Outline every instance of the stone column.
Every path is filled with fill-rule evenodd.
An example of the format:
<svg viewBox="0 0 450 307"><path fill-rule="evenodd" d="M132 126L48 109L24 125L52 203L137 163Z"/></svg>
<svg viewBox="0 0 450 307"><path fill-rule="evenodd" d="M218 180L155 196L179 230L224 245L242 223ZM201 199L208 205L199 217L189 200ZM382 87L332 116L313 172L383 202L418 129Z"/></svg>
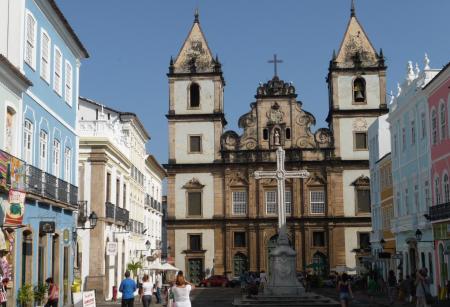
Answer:
<svg viewBox="0 0 450 307"><path fill-rule="evenodd" d="M254 272L257 271L258 264L257 263L257 238L256 229L254 225L249 225L248 230L249 244L249 270Z"/></svg>
<svg viewBox="0 0 450 307"><path fill-rule="evenodd" d="M88 161L91 163L90 185L91 183L91 205L91 210L96 212L99 217L96 227L90 231L90 245L89 268L89 274L86 278L86 288L95 290L98 298L103 299L108 292L105 273L105 230L106 226L105 219L105 206L106 196L105 190L106 186L105 182L107 157L103 152L93 153Z"/></svg>
<svg viewBox="0 0 450 307"><path fill-rule="evenodd" d="M225 274L224 259L224 255L223 251L225 250L224 241L224 230L223 228L219 226L214 229L214 244L215 248L214 253L214 274L217 275L221 275Z"/></svg>

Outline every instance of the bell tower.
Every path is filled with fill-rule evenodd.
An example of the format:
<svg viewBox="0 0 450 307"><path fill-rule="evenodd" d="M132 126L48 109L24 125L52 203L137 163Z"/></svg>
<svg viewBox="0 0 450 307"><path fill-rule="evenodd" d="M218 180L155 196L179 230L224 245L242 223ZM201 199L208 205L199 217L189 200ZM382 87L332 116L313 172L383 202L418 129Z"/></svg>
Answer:
<svg viewBox="0 0 450 307"><path fill-rule="evenodd" d="M336 158L356 160L368 160L368 139L367 130L371 123L379 116L388 112L386 101L386 67L382 49L377 53L356 16L355 7L352 0L350 19L338 52L334 52L330 63L327 79L329 94L329 110L327 121L334 137L335 153Z"/></svg>
<svg viewBox="0 0 450 307"><path fill-rule="evenodd" d="M220 137L223 131L223 126L227 124L224 117L223 94L225 83L222 73L221 65L217 56L214 58L200 26L199 15L196 11L193 25L175 60L171 57L168 76L169 82L169 111L167 115L169 127L169 164L190 163L212 163L220 158Z"/></svg>

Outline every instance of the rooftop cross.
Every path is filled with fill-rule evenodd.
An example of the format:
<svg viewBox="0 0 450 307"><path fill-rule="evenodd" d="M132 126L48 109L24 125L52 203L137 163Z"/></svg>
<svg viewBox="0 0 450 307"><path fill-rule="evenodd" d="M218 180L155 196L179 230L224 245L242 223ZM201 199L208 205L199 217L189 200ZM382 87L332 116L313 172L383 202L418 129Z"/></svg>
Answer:
<svg viewBox="0 0 450 307"><path fill-rule="evenodd" d="M268 63L273 63L274 65L274 76L277 76L277 63L283 63L283 60L279 60L277 59L277 55L275 54L274 53L273 60L269 60Z"/></svg>
<svg viewBox="0 0 450 307"><path fill-rule="evenodd" d="M278 218L278 226L280 230L285 229L286 223L286 215L285 192L285 180L289 178L308 178L310 174L307 170L287 171L284 169L285 159L285 152L281 146L279 146L276 151L277 161L277 169L274 171L255 171L254 175L256 179L277 179L277 196Z"/></svg>

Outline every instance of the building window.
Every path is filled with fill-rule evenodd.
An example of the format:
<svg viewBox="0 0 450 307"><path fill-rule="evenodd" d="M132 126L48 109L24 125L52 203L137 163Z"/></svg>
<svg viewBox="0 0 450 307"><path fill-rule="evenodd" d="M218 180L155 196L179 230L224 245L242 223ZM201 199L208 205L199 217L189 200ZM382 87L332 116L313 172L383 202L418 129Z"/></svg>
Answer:
<svg viewBox="0 0 450 307"><path fill-rule="evenodd" d="M40 165L41 169L45 172L47 171L47 165L48 145L48 134L43 130L41 130L40 133Z"/></svg>
<svg viewBox="0 0 450 307"><path fill-rule="evenodd" d="M436 111L434 110L432 110L432 118L431 116L432 124L432 142L433 144L437 144L437 132L438 134L437 127L437 118Z"/></svg>
<svg viewBox="0 0 450 307"><path fill-rule="evenodd" d="M36 21L32 14L29 12L27 12L26 17L26 31L25 35L26 35L25 51L24 58L25 56L25 61L31 68L35 69L36 67L35 62L36 64L36 35L37 29Z"/></svg>
<svg viewBox="0 0 450 307"><path fill-rule="evenodd" d="M265 192L266 208L266 214L276 214L277 212L277 198L276 191L267 191Z"/></svg>
<svg viewBox="0 0 450 307"><path fill-rule="evenodd" d="M425 181L424 187L425 185L424 191L425 191L424 195L425 199L424 202L427 207L429 200L430 202L430 197L429 182L427 181Z"/></svg>
<svg viewBox="0 0 450 307"><path fill-rule="evenodd" d="M198 135L192 135L190 136L189 137L189 153L201 153L202 149L202 137Z"/></svg>
<svg viewBox="0 0 450 307"><path fill-rule="evenodd" d="M441 204L441 199L439 187L439 179L437 176L435 179L435 195L436 203L435 203L436 205Z"/></svg>
<svg viewBox="0 0 450 307"><path fill-rule="evenodd" d="M370 247L370 235L369 233L361 232L359 233L358 234L358 238L359 248L362 249L369 249Z"/></svg>
<svg viewBox="0 0 450 307"><path fill-rule="evenodd" d="M201 235L200 234L196 234L194 235L188 235L189 237L189 250L194 251L201 251L202 249Z"/></svg>
<svg viewBox="0 0 450 307"><path fill-rule="evenodd" d="M126 190L126 184L123 184L123 200L122 207L125 208L126 208L126 197L127 199Z"/></svg>
<svg viewBox="0 0 450 307"><path fill-rule="evenodd" d="M269 133L267 128L263 129L263 138L264 140L268 140L269 136Z"/></svg>
<svg viewBox="0 0 450 307"><path fill-rule="evenodd" d="M398 141L397 134L394 134L394 142L393 146L394 144L393 153L396 154L397 154L398 150L397 152L397 147Z"/></svg>
<svg viewBox="0 0 450 307"><path fill-rule="evenodd" d="M445 105L443 102L440 106L440 128L441 126L440 136L441 140L445 139L446 135L446 116Z"/></svg>
<svg viewBox="0 0 450 307"><path fill-rule="evenodd" d="M313 246L317 247L321 247L325 246L325 233L321 231L322 232L313 232Z"/></svg>
<svg viewBox="0 0 450 307"><path fill-rule="evenodd" d="M421 137L422 139L425 138L426 134L426 122L425 113L421 113Z"/></svg>
<svg viewBox="0 0 450 307"><path fill-rule="evenodd" d="M410 210L409 209L409 205L408 207L409 201L409 192L407 188L405 190L404 205L405 210L406 214L408 214Z"/></svg>
<svg viewBox="0 0 450 307"><path fill-rule="evenodd" d="M246 247L246 233L244 232L234 232L234 247Z"/></svg>
<svg viewBox="0 0 450 307"><path fill-rule="evenodd" d="M25 160L28 164L32 164L33 140L33 125L30 120L25 120L24 123L24 156Z"/></svg>
<svg viewBox="0 0 450 307"><path fill-rule="evenodd" d="M6 151L12 154L14 153L13 150L15 146L14 147L15 135L15 131L16 129L14 128L15 124L15 117L16 113L14 109L8 106L7 108L5 134L5 151Z"/></svg>
<svg viewBox="0 0 450 307"><path fill-rule="evenodd" d="M54 50L54 72L53 87L55 92L60 96L62 95L62 84L61 80L62 76L62 54L60 50L55 45Z"/></svg>
<svg viewBox="0 0 450 307"><path fill-rule="evenodd" d="M290 140L288 139L291 139L291 129L290 128L286 128L285 132L286 138L286 139Z"/></svg>
<svg viewBox="0 0 450 307"><path fill-rule="evenodd" d="M65 63L65 101L70 105L72 105L73 93L73 75L71 63L66 60ZM98 109L97 111L97 120L98 118Z"/></svg>
<svg viewBox="0 0 450 307"><path fill-rule="evenodd" d="M188 212L188 216L201 216L202 214L202 192L188 192L188 206L187 210Z"/></svg>
<svg viewBox="0 0 450 307"><path fill-rule="evenodd" d="M196 83L192 83L190 86L190 108L199 108L200 106L200 88L198 84Z"/></svg>
<svg viewBox="0 0 450 307"><path fill-rule="evenodd" d="M357 189L356 192L357 207L358 213L369 213L370 211L370 190L368 189Z"/></svg>
<svg viewBox="0 0 450 307"><path fill-rule="evenodd" d="M66 146L64 155L65 157L65 179L67 182L71 182L71 150L68 146L67 148Z"/></svg>
<svg viewBox="0 0 450 307"><path fill-rule="evenodd" d="M443 178L443 183L444 199L444 203L449 203L450 201L450 197L449 182L449 178L447 174L445 174Z"/></svg>
<svg viewBox="0 0 450 307"><path fill-rule="evenodd" d="M355 132L354 135L354 145L356 150L367 150L367 132Z"/></svg>
<svg viewBox="0 0 450 307"><path fill-rule="evenodd" d="M324 214L325 212L325 194L324 190L313 190L315 191L310 191L310 208L311 214Z"/></svg>
<svg viewBox="0 0 450 307"><path fill-rule="evenodd" d="M41 76L46 82L50 84L50 62L51 50L50 48L51 42L50 38L43 28L41 31Z"/></svg>
<svg viewBox="0 0 450 307"><path fill-rule="evenodd" d="M53 147L53 175L59 178L60 174L60 157L61 153L60 144L59 140L55 139L54 138Z"/></svg>
<svg viewBox="0 0 450 307"><path fill-rule="evenodd" d="M120 202L120 180L118 177L116 180L116 205L119 206Z"/></svg>
<svg viewBox="0 0 450 307"><path fill-rule="evenodd" d="M107 173L106 184L106 200L107 202L111 202L111 174L109 173Z"/></svg>
<svg viewBox="0 0 450 307"><path fill-rule="evenodd" d="M288 191L285 191L285 210L286 215L291 215L292 213L292 194L290 190L286 190Z"/></svg>
<svg viewBox="0 0 450 307"><path fill-rule="evenodd" d="M413 144L414 146L416 137L415 128L415 121L413 121L415 120L411 121L411 144Z"/></svg>
<svg viewBox="0 0 450 307"><path fill-rule="evenodd" d="M414 199L416 213L417 212L421 211L419 209L419 190L418 185L415 185L414 190Z"/></svg>
<svg viewBox="0 0 450 307"><path fill-rule="evenodd" d="M356 78L353 83L353 94L354 102L360 103L364 103L366 100L366 93L365 80L362 78Z"/></svg>
<svg viewBox="0 0 450 307"><path fill-rule="evenodd" d="M402 128L402 150L405 151L406 149L406 129L404 128Z"/></svg>
<svg viewBox="0 0 450 307"><path fill-rule="evenodd" d="M235 191L237 192L232 192L232 199L233 205L232 203L233 210L233 214L238 215L245 215L247 212L247 192L245 191Z"/></svg>

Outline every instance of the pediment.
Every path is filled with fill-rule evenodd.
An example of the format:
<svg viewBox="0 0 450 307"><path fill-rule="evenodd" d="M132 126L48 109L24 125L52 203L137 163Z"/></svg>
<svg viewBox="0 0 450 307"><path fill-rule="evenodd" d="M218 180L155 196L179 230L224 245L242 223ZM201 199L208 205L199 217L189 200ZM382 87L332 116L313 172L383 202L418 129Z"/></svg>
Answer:
<svg viewBox="0 0 450 307"><path fill-rule="evenodd" d="M242 174L238 172L233 172L228 179L229 186L230 185L248 185L248 181L246 177Z"/></svg>
<svg viewBox="0 0 450 307"><path fill-rule="evenodd" d="M360 175L352 184L352 185L357 186L369 186L370 184L370 178L364 175Z"/></svg>
<svg viewBox="0 0 450 307"><path fill-rule="evenodd" d="M309 186L322 186L326 185L326 181L324 177L320 174L316 173L312 173L308 180L306 184Z"/></svg>
<svg viewBox="0 0 450 307"><path fill-rule="evenodd" d="M199 180L197 178L193 177L192 179L188 181L185 185L182 186L183 189L204 189L202 188L206 185L201 184Z"/></svg>

